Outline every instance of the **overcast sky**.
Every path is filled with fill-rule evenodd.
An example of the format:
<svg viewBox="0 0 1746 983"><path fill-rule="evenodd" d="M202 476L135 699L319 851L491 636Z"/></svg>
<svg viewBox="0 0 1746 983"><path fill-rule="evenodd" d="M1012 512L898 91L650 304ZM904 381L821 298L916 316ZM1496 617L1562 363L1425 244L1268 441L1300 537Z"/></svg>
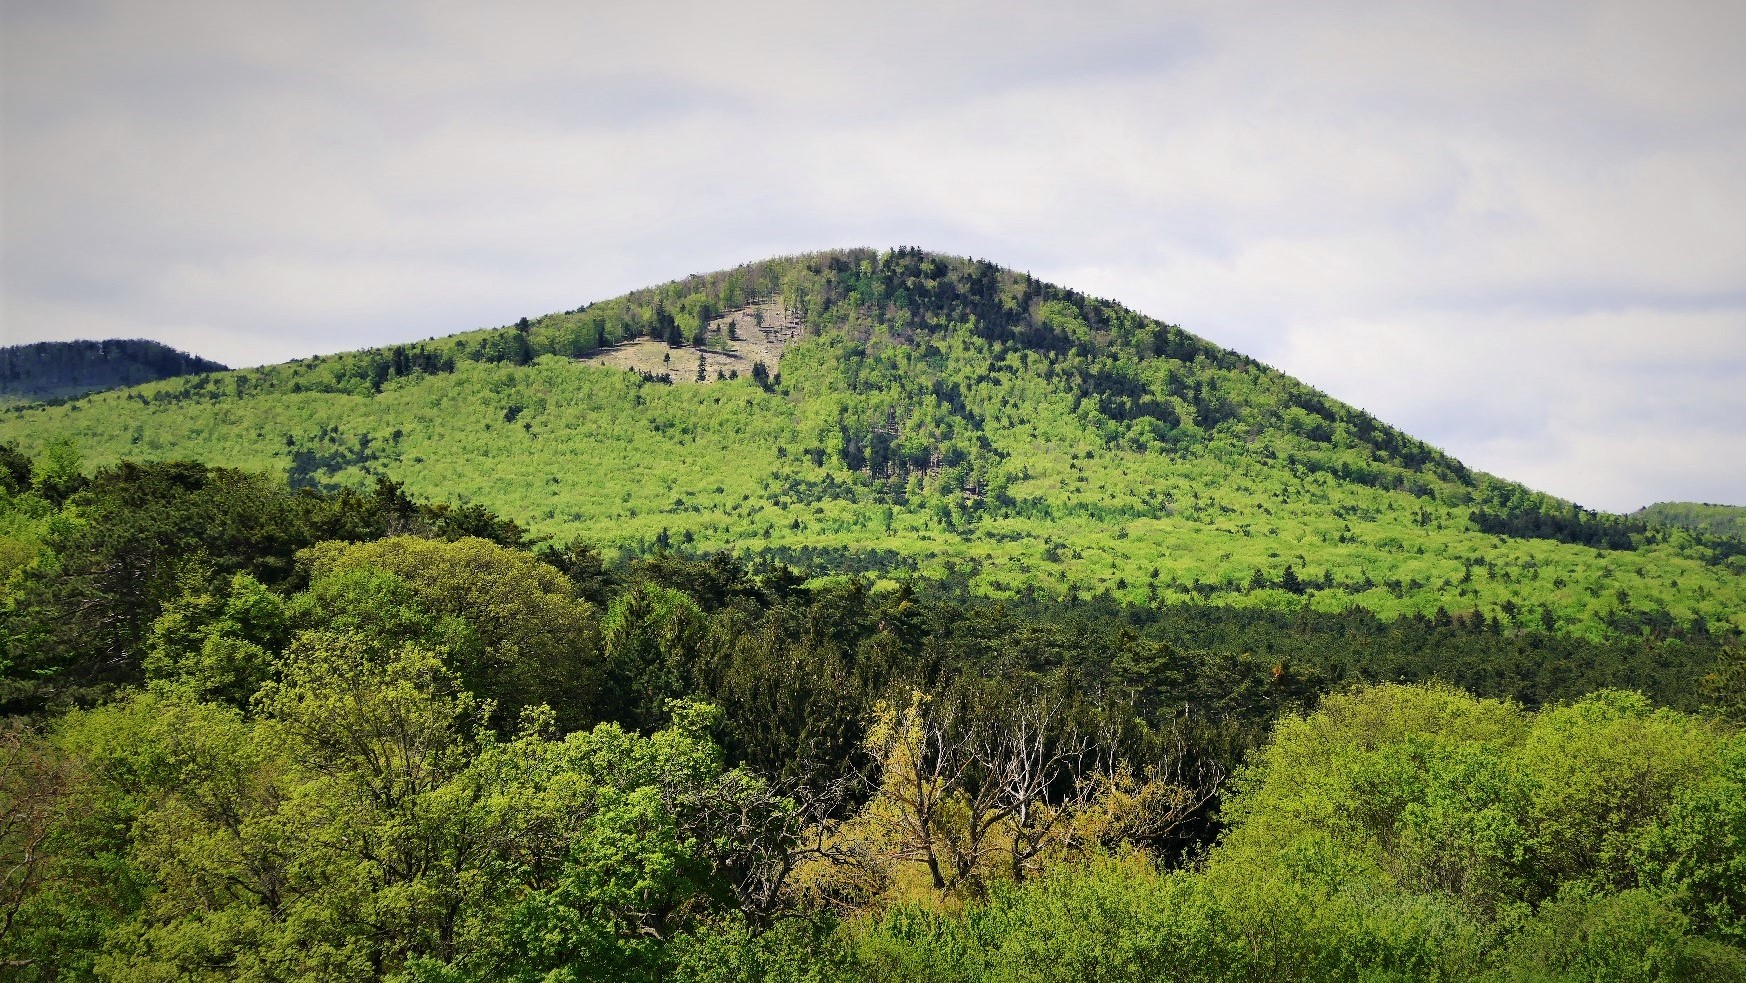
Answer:
<svg viewBox="0 0 1746 983"><path fill-rule="evenodd" d="M852 245L909 245L988 258L1126 304L1274 364L1483 468L1595 507L1622 511L1669 498L1746 504L1746 4L1738 2L1268 3L711 3L249 2L2 0L0 337L7 341L146 336L239 366L490 326L769 255Z"/></svg>

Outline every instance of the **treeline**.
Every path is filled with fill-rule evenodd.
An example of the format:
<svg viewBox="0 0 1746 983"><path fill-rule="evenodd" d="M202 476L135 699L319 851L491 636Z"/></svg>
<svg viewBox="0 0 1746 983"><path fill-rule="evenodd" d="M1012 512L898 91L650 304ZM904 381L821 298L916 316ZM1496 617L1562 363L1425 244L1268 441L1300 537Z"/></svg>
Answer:
<svg viewBox="0 0 1746 983"><path fill-rule="evenodd" d="M1481 510L1473 512L1470 518L1481 531L1489 534L1526 538L1539 538L1609 550L1630 550L1636 546L1635 538L1646 532L1646 523L1629 517L1598 514L1572 505L1562 512L1555 513L1530 509L1523 509L1507 514Z"/></svg>
<svg viewBox="0 0 1746 983"><path fill-rule="evenodd" d="M50 342L0 347L0 396L30 400L47 400L71 398L97 391L141 384L172 377L227 370L223 365L150 340L118 340Z"/></svg>

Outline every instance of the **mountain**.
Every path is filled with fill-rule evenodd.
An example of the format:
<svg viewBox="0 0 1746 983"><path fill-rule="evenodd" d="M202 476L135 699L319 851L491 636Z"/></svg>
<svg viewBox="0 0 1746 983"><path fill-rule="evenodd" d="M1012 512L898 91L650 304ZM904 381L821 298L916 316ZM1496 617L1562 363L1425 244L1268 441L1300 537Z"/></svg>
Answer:
<svg viewBox="0 0 1746 983"><path fill-rule="evenodd" d="M1683 529L1597 513L1470 468L1431 446L1251 358L1119 305L976 260L905 250L854 249L767 260L496 328L260 368L172 379L0 415L0 437L32 453L75 446L88 468L127 458L189 458L287 475L295 485L360 487L389 476L420 497L483 504L560 542L579 540L617 551L719 550L816 571L933 577L990 595L1112 596L1123 601L1421 615L1480 627L1557 627L1589 634L1694 632L1746 624L1746 557Z"/></svg>
<svg viewBox="0 0 1746 983"><path fill-rule="evenodd" d="M1651 505L1632 513L1631 517L1651 525L1681 528L1716 537L1746 538L1746 507L1693 502L1665 502Z"/></svg>
<svg viewBox="0 0 1746 983"><path fill-rule="evenodd" d="M227 371L224 365L148 340L44 342L0 348L0 402L58 400L190 374Z"/></svg>

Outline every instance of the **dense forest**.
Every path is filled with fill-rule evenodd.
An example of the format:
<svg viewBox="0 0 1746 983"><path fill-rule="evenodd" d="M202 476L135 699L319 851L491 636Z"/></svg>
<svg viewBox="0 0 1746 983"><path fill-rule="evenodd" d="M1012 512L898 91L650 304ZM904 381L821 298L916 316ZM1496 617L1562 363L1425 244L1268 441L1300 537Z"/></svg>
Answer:
<svg viewBox="0 0 1746 983"><path fill-rule="evenodd" d="M1206 605L1333 616L1358 607L1386 621L1444 613L1603 638L1620 630L1746 628L1746 562L1737 537L1598 513L1471 469L1423 442L1254 360L1126 308L980 261L903 249L837 251L760 262L464 334L235 372L206 373L0 415L0 436L39 456L77 456L85 469L132 459L191 459L286 476L295 487L368 489L383 476L428 499L486 506L545 537L585 540L615 559L666 548L730 552L747 564L785 563L807 573L865 572L891 581L921 576L1017 603L1108 597L1126 606Z"/></svg>
<svg viewBox="0 0 1746 983"><path fill-rule="evenodd" d="M1606 516L1484 473L1270 367L1134 311L983 262L904 249L839 251L765 261L469 333L240 371L208 371L0 413L0 980L848 982L852 981L1744 980L1746 965L1746 540L1709 506Z"/></svg>
<svg viewBox="0 0 1746 983"><path fill-rule="evenodd" d="M677 546L610 558L584 539L555 543L482 507L420 500L392 480L329 490L195 462L124 462L83 471L74 457L0 453L0 967L15 980L1350 980L1746 979L1746 647L1736 629L1667 622L1589 637L1459 612L1384 620L1360 608L1331 612L1039 596L997 599L927 576L822 575Z"/></svg>
<svg viewBox="0 0 1746 983"><path fill-rule="evenodd" d="M148 340L107 340L91 341L46 342L0 347L0 403L68 399L99 391L132 386L178 376L226 371L224 365Z"/></svg>

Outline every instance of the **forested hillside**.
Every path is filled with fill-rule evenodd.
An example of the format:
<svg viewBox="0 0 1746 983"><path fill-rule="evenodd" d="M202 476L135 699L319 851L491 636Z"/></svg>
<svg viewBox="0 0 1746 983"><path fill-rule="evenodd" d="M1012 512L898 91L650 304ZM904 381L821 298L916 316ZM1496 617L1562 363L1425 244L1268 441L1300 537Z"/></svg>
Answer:
<svg viewBox="0 0 1746 983"><path fill-rule="evenodd" d="M1632 517L1648 524L1683 528L1718 538L1746 538L1746 506L1736 506L1682 502L1667 502L1652 505L1632 513Z"/></svg>
<svg viewBox="0 0 1746 983"><path fill-rule="evenodd" d="M128 458L191 458L286 475L296 487L364 487L386 475L419 495L487 505L559 543L579 538L618 556L671 546L787 563L807 571L859 571L952 580L994 597L1090 597L1331 613L1357 606L1380 616L1476 617L1512 628L1668 634L1746 625L1746 558L1728 538L1591 512L1479 472L1351 407L1241 355L1125 308L984 263L912 251L851 250L760 262L493 329L393 347L163 382L0 416L0 434L33 453L77 454L86 469Z"/></svg>
<svg viewBox="0 0 1746 983"><path fill-rule="evenodd" d="M227 370L225 366L148 340L108 340L96 341L45 342L0 348L0 403L64 399L178 376Z"/></svg>
<svg viewBox="0 0 1746 983"><path fill-rule="evenodd" d="M130 462L83 473L65 452L34 458L0 446L0 965L17 980L759 981L946 980L1745 980L1746 648L1737 631L1614 632L1598 639L1481 619L1408 617L1090 599L997 601L927 578L818 577L675 548L612 561L586 542L542 543L486 508L420 500L385 478L365 490L291 488L280 478L185 462Z"/></svg>

